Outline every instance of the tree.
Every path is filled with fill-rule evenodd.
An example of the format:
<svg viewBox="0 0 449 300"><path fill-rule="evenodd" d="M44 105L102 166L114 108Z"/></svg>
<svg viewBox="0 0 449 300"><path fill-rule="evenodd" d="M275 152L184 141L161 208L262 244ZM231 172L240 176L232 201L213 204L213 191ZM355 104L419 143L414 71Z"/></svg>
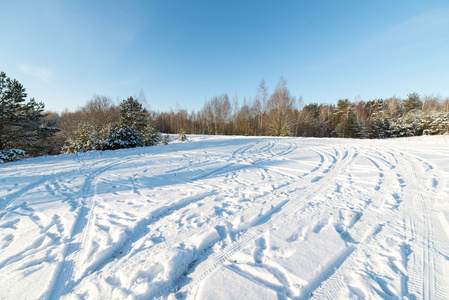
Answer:
<svg viewBox="0 0 449 300"><path fill-rule="evenodd" d="M93 126L88 123L80 124L78 129L75 133L75 137L67 141L66 145L63 146L62 153L74 153L95 150L114 150L118 149L139 147L144 145L143 139L139 132L136 129L134 125L129 125L122 122L111 123L101 128Z"/></svg>
<svg viewBox="0 0 449 300"><path fill-rule="evenodd" d="M110 123L119 122L119 108L109 97L100 95L93 95L93 98L87 102L85 106L81 108L80 113L81 111L82 116L80 122L87 122L94 126L100 126L102 127Z"/></svg>
<svg viewBox="0 0 449 300"><path fill-rule="evenodd" d="M270 134L275 136L290 135L290 130L292 118L291 119L294 106L294 98L290 95L290 91L286 88L286 81L281 77L274 92L271 96L267 104L268 116L268 129Z"/></svg>
<svg viewBox="0 0 449 300"><path fill-rule="evenodd" d="M442 102L439 96L435 97L425 96L423 98L422 110L425 111L442 111Z"/></svg>
<svg viewBox="0 0 449 300"><path fill-rule="evenodd" d="M50 137L60 129L45 125L43 118L47 115L43 114L44 106L42 102L36 102L33 97L26 103L27 94L26 89L15 79L9 79L4 72L0 72L0 161L11 160L23 155L35 156L46 153L45 140Z"/></svg>
<svg viewBox="0 0 449 300"><path fill-rule="evenodd" d="M406 113L412 110L417 109L421 109L423 103L422 102L420 99L420 95L415 92L414 93L408 94L408 98L407 99L403 101L403 106Z"/></svg>
<svg viewBox="0 0 449 300"><path fill-rule="evenodd" d="M222 94L221 96L217 96L213 98L210 102L212 110L213 116L214 130L215 134L228 134L230 131L228 125L230 117L231 109L231 103L227 94Z"/></svg>
<svg viewBox="0 0 449 300"><path fill-rule="evenodd" d="M97 95L94 95L83 107L73 112L65 111L61 114L58 126L61 128L61 132L57 134L63 137L64 141L76 139L75 132L79 130L80 125L88 123L94 127L102 128L111 123L119 122L120 118L120 107L114 103L109 97Z"/></svg>
<svg viewBox="0 0 449 300"><path fill-rule="evenodd" d="M121 102L120 107L121 108L120 113L120 121L126 124L130 125L134 125L138 132L142 132L146 126L149 121L148 115L149 116L148 112L138 100L133 98L132 96Z"/></svg>
<svg viewBox="0 0 449 300"><path fill-rule="evenodd" d="M144 146L152 146L162 142L163 143L164 141L160 135L154 128L150 123L149 125L147 125L143 132L141 134L142 138L142 142Z"/></svg>
<svg viewBox="0 0 449 300"><path fill-rule="evenodd" d="M403 114L403 110L399 99L395 97L391 97L391 98L385 100L383 106L383 115L389 119L391 119L399 117Z"/></svg>
<svg viewBox="0 0 449 300"><path fill-rule="evenodd" d="M298 115L297 125L297 129L296 136L315 137L319 137L319 127L321 124L318 119L320 114L320 106L316 103L305 105Z"/></svg>
<svg viewBox="0 0 449 300"><path fill-rule="evenodd" d="M268 90L266 86L265 81L264 79L261 79L257 92L256 100L258 103L260 108L259 112L258 123L258 135L262 135L264 132L264 121L266 108L267 100Z"/></svg>
<svg viewBox="0 0 449 300"><path fill-rule="evenodd" d="M446 98L443 103L443 111L448 112L449 112L449 98Z"/></svg>
<svg viewBox="0 0 449 300"><path fill-rule="evenodd" d="M184 142L188 140L187 139L186 134L184 130L181 130L178 135L178 141Z"/></svg>
<svg viewBox="0 0 449 300"><path fill-rule="evenodd" d="M143 141L140 133L133 124L130 125L126 123L120 122L118 123L110 123L107 127L103 129L102 136L102 150L112 150L128 148L133 148L143 146Z"/></svg>
<svg viewBox="0 0 449 300"><path fill-rule="evenodd" d="M333 117L333 121L336 127L334 131L333 130L333 135L337 137L350 138L358 138L363 136L362 129L357 119L357 115L354 112L354 105L350 103L348 99L343 100L339 100L337 104L336 112L335 112Z"/></svg>
<svg viewBox="0 0 449 300"><path fill-rule="evenodd" d="M377 138L386 138L390 136L390 122L388 119L384 118L373 118L365 125L364 130L364 136L367 138L372 138L370 139Z"/></svg>
<svg viewBox="0 0 449 300"><path fill-rule="evenodd" d="M78 129L74 133L74 137L67 140L65 145L62 147L61 152L64 153L72 153L83 152L93 150L103 150L102 134L101 129L93 126L88 123L83 123L78 125Z"/></svg>

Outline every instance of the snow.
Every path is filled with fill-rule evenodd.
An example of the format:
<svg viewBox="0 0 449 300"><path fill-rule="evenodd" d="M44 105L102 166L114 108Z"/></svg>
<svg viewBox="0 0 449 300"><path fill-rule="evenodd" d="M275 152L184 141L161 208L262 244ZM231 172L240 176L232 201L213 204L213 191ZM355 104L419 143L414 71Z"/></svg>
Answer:
<svg viewBox="0 0 449 300"><path fill-rule="evenodd" d="M165 299L327 299L370 298L442 299L449 295L449 136L429 136L382 140L200 136L188 136L188 142L160 146L33 158L0 165L0 299Z"/></svg>

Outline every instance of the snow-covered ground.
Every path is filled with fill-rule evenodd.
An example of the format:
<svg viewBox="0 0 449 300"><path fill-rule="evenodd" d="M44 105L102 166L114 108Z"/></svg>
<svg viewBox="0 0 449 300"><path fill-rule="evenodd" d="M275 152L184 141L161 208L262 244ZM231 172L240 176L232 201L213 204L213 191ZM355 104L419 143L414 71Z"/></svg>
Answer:
<svg viewBox="0 0 449 300"><path fill-rule="evenodd" d="M376 298L441 299L449 297L449 136L380 140L215 137L190 136L188 142L153 147L37 158L0 165L0 299L7 299L150 299L154 298L189 299L237 299Z"/></svg>

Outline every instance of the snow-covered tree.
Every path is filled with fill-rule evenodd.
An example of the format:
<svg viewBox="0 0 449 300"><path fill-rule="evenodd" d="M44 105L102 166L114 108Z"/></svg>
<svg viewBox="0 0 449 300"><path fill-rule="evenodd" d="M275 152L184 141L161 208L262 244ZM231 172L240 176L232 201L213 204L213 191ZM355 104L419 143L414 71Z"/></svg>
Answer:
<svg viewBox="0 0 449 300"><path fill-rule="evenodd" d="M143 146L143 141L141 136L134 125L131 125L121 122L117 123L112 123L107 126L103 131L102 138L102 150L113 150L127 148L133 148Z"/></svg>
<svg viewBox="0 0 449 300"><path fill-rule="evenodd" d="M158 144L162 142L162 139L159 133L155 130L153 126L149 125L147 125L143 131L142 133L141 131L142 141L144 146L152 146Z"/></svg>
<svg viewBox="0 0 449 300"><path fill-rule="evenodd" d="M413 93L408 94L408 98L403 101L403 107L405 111L405 112L409 112L413 110L420 109L421 109L423 104L421 100L420 99L420 95L415 92Z"/></svg>
<svg viewBox="0 0 449 300"><path fill-rule="evenodd" d="M62 148L61 153L72 153L83 152L93 150L103 150L103 144L102 130L87 123L79 124L78 130L76 130L73 139L69 139L66 143Z"/></svg>
<svg viewBox="0 0 449 300"><path fill-rule="evenodd" d="M375 118L370 121L367 125L364 130L365 136L367 138L386 138L390 136L390 121L386 118Z"/></svg>
<svg viewBox="0 0 449 300"><path fill-rule="evenodd" d="M181 130L178 135L178 140L182 142L186 141L187 139L186 134L184 130Z"/></svg>
<svg viewBox="0 0 449 300"><path fill-rule="evenodd" d="M143 140L140 134L133 125L129 125L121 122L116 123L111 123L102 128L95 127L86 123L80 125L78 130L75 133L75 138L68 141L68 143L63 147L62 152L65 153L74 153L95 150L114 150L118 149L139 147L144 145Z"/></svg>
<svg viewBox="0 0 449 300"><path fill-rule="evenodd" d="M149 116L148 112L138 100L133 98L132 96L121 102L120 107L120 121L125 124L134 125L137 131L142 132L148 124L149 120Z"/></svg>
<svg viewBox="0 0 449 300"><path fill-rule="evenodd" d="M417 136L425 134L428 135L443 134L449 132L449 113L438 112L432 111L418 111L414 110L416 111L411 111L407 114L403 116L392 121L391 128L391 134L393 137L412 136Z"/></svg>
<svg viewBox="0 0 449 300"><path fill-rule="evenodd" d="M46 153L46 148L44 143L45 139L52 135L60 129L49 126L45 126L43 119L46 115L43 113L45 104L36 102L33 97L26 103L27 94L25 89L17 80L8 78L4 72L0 72L0 156L1 161L12 160L25 155L34 156Z"/></svg>

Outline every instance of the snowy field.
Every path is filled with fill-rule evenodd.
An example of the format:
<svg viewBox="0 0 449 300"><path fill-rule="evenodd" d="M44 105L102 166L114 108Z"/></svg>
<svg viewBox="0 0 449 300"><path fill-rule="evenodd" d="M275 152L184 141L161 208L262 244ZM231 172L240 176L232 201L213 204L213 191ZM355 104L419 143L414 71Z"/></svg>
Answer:
<svg viewBox="0 0 449 300"><path fill-rule="evenodd" d="M381 140L215 137L189 136L188 142L153 147L37 158L0 165L0 299L165 299L345 299L349 298L378 299L449 299L449 136Z"/></svg>

